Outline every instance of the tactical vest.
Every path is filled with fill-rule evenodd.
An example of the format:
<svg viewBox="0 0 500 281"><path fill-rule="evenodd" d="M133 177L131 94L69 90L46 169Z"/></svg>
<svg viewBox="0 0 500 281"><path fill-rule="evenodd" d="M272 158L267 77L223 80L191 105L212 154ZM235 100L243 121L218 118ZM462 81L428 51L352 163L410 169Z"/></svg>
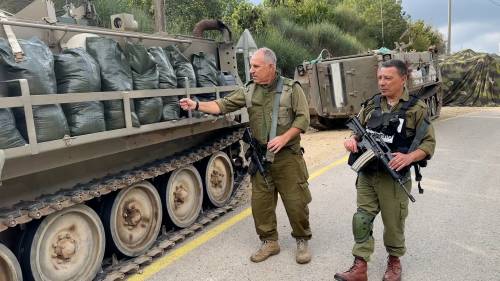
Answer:
<svg viewBox="0 0 500 281"><path fill-rule="evenodd" d="M298 82L288 78L282 77L283 81L283 87L282 92L280 97L278 117L278 125L282 126L291 125L292 121L293 121L292 102L293 85ZM247 109L252 108L252 100L256 85L252 80L246 84L245 91L245 100Z"/></svg>
<svg viewBox="0 0 500 281"><path fill-rule="evenodd" d="M386 113L382 112L381 105L381 95L377 95L373 98L374 102L374 108L369 119L368 119L366 127L368 132L372 134L376 134L381 136L382 140L387 143L392 152L408 153L415 136L408 137L406 131L406 113L410 107L414 106L418 101L418 97L410 96L409 100L403 103L399 111Z"/></svg>
<svg viewBox="0 0 500 281"><path fill-rule="evenodd" d="M415 96L411 95L409 100L403 103L400 109L395 112L383 113L381 107L381 100L382 96L379 94L373 97L374 104L374 108L366 125L366 129L368 133L381 135L381 139L386 143L393 153L394 152L408 153L416 150L425 135L430 124L430 122L426 117L418 128L415 128L415 135L411 136L407 136L406 119L406 112L418 102L419 98ZM422 176L420 172L420 167L425 167L427 164L427 160L422 160L409 166L404 168L400 173L407 173L412 165L415 170L415 179L418 183L418 188L420 194L424 193L420 183Z"/></svg>

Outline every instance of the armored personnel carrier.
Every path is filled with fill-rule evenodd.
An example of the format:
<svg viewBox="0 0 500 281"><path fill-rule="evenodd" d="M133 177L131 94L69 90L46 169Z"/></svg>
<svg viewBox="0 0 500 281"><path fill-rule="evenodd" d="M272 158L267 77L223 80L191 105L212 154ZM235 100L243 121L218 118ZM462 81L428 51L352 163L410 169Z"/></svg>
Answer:
<svg viewBox="0 0 500 281"><path fill-rule="evenodd" d="M326 129L341 123L347 118L358 113L363 102L378 92L377 79L377 68L383 61L391 59L399 59L406 62L410 70L410 76L406 86L410 94L417 95L426 102L429 107L429 116L435 119L439 114L442 102L440 87L441 83L441 76L437 60L437 55L434 51L422 52L399 52L387 50L378 50L370 53L348 56L323 58L323 53L315 60L298 65L295 72L295 79L301 83L309 103L311 119L311 126L320 129Z"/></svg>
<svg viewBox="0 0 500 281"><path fill-rule="evenodd" d="M183 97L214 98L240 87L231 33L220 21L205 21L196 26L195 36L170 36L163 33L148 34L131 31L136 25L130 15L123 14L112 17L113 29L76 25L87 12L94 12L89 5L74 10L64 23L56 16L51 0L36 0L14 15L5 13L0 14L1 59L0 73L0 103L2 132L12 132L17 141L0 148L0 280L122 280L126 273L132 272L204 225L234 207L235 184L244 173L240 139L248 120L245 110L221 116L210 116L190 111L185 117L179 111L177 100ZM177 87L162 86L160 69L154 88L138 90L142 67L149 64L154 71L162 63L151 63L153 50L160 52L172 51L170 58L181 57L197 60L210 56L213 60L209 65L215 68L222 78L209 86L198 83L207 73L196 72L197 84L179 72L180 67L171 62L176 75ZM83 69L72 65L72 58L88 57L90 53L95 67L80 77L84 80L100 74L102 85L83 92L61 91L65 85L59 77L67 78ZM78 133L70 127L78 122L73 111L93 104L101 113L102 129ZM40 59L46 55L55 57L57 92L48 92L34 82L50 73L54 64ZM141 117L139 107L151 101L163 105L153 121ZM113 90L108 85L122 83L121 74L127 66L132 70L133 86ZM49 106L64 111L61 123L42 122L53 111L42 111ZM221 41L200 38L204 31L213 29L222 31ZM89 46L90 38L95 42L107 42L114 46L113 51ZM109 54L127 62L118 66L100 58ZM43 138L42 129L66 132L56 137ZM129 55L142 50L145 60L135 63ZM36 46L51 50L34 56L30 50ZM45 71L33 74L31 59ZM121 118L121 123L112 127L109 118ZM98 120L96 110L84 120ZM60 76L73 67L75 72ZM80 86L84 82L70 80ZM129 50L125 57L120 50Z"/></svg>

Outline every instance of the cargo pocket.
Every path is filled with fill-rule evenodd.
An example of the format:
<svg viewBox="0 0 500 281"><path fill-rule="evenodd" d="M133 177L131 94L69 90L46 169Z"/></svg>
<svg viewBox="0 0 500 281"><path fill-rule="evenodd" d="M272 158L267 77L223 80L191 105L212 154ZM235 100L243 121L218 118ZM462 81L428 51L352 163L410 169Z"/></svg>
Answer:
<svg viewBox="0 0 500 281"><path fill-rule="evenodd" d="M303 198L304 202L306 205L310 203L312 201L312 197L309 189L307 181L303 183L299 183L299 187L301 191L302 195L301 197Z"/></svg>
<svg viewBox="0 0 500 281"><path fill-rule="evenodd" d="M290 115L289 112L289 108L285 107L281 107L279 108L278 117L278 125L286 127L290 125L291 121Z"/></svg>

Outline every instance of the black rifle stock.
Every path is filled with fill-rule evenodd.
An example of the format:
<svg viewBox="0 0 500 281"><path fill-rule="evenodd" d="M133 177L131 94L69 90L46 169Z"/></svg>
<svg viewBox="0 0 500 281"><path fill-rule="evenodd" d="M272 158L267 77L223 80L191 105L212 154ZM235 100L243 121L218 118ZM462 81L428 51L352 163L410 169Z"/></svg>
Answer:
<svg viewBox="0 0 500 281"><path fill-rule="evenodd" d="M251 160L264 179L265 182L268 187L270 187L269 183L266 176L266 171L263 164L266 161L262 157L266 154L262 152L262 151L260 146L253 137L252 134L251 130L248 126L245 130L242 138L245 143L249 144L250 156Z"/></svg>
<svg viewBox="0 0 500 281"><path fill-rule="evenodd" d="M387 145L381 138L379 135L371 134L367 133L358 118L355 116L350 118L346 124L359 138L358 142L358 146L364 153L352 166L357 173L361 167L374 157L380 160L384 167L389 173L394 180L396 180L412 202L415 202L415 199L404 186L403 175L390 168L389 163L393 157L390 149ZM359 161L365 162L363 163L355 163Z"/></svg>

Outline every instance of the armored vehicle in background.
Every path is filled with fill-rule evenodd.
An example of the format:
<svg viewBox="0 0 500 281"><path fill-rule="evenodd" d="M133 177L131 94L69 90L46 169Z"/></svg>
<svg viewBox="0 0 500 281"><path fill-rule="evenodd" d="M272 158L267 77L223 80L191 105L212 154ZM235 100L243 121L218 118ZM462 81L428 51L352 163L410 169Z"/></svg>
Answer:
<svg viewBox="0 0 500 281"><path fill-rule="evenodd" d="M129 15L122 14L113 17L113 30L76 24L89 12L96 12L87 6L73 11L80 17L71 24L65 24L57 20L52 2L48 0L36 0L14 15L0 14L0 38L12 53L2 53L5 57L12 56L12 66L0 60L0 66L10 71L25 59L27 39L34 37L46 47L50 48L50 56L60 54L70 45L84 47L86 38L97 37L111 39L124 49L129 41L147 48L155 47L161 51L174 45L188 58L215 57L215 67L228 83L206 86L194 85L186 78L177 76L180 87L137 90L132 89L109 91L100 90L71 93L40 93L40 89L30 87L33 77L0 80L0 109L6 118L1 120L1 125L13 120L11 111L21 112L24 120L15 119L15 126L25 128L24 144L0 150L0 280L48 280L52 281L73 280L122 280L127 272L132 272L162 253L176 242L232 208L235 182L244 174L240 140L248 119L245 110L221 116L209 116L195 112L176 118L158 119L154 122L134 124L134 110L131 105L154 99L193 97L200 95L218 97L241 86L237 71L231 32L219 21L204 21L196 27L194 36L168 36L163 33L147 34L129 31L136 25ZM46 141L40 140L34 116L36 110L48 105L83 104L93 103L101 106L110 100L121 109L119 116L124 121L121 127L102 130L85 134L67 134L60 138ZM201 38L204 30L221 30L223 40L219 41ZM108 66L108 70L119 72L122 66ZM81 49L67 55L83 54ZM51 130L56 124L45 124ZM105 51L97 49L96 56ZM178 109L178 102L170 105ZM8 130L16 130L13 124Z"/></svg>
<svg viewBox="0 0 500 281"><path fill-rule="evenodd" d="M437 61L437 54L431 51L427 52L400 52L385 50L380 50L369 53L349 56L322 58L322 54L318 59L297 66L294 79L301 83L309 103L311 119L311 126L320 129L326 129L341 123L347 118L358 113L361 108L361 103L379 92L377 82L377 69L383 61L391 59L399 59L405 61L409 67L410 75L406 86L410 94L417 95L429 105L429 116L435 119L439 114L442 102L440 89L441 77Z"/></svg>

